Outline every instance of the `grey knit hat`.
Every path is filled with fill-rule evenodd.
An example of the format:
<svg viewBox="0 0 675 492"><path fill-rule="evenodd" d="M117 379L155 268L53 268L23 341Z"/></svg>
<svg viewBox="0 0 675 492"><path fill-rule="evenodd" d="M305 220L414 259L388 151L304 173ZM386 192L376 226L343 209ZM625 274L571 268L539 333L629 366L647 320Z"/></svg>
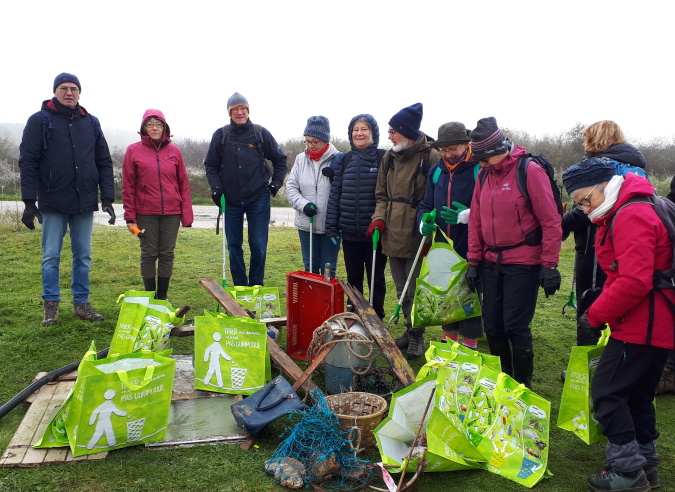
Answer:
<svg viewBox="0 0 675 492"><path fill-rule="evenodd" d="M471 142L470 141L469 133L466 129L464 124L460 122L448 122L440 126L438 132L438 139L430 145L436 148L441 147Z"/></svg>
<svg viewBox="0 0 675 492"><path fill-rule="evenodd" d="M56 92L57 87L61 84L66 82L70 82L75 84L81 93L81 85L77 76L69 73L64 72L56 76L54 80L53 88L53 92Z"/></svg>
<svg viewBox="0 0 675 492"><path fill-rule="evenodd" d="M486 159L495 155L501 155L509 152L509 142L500 130L494 117L487 117L479 120L475 129L470 134L472 150L472 155L475 160L481 160Z"/></svg>
<svg viewBox="0 0 675 492"><path fill-rule="evenodd" d="M571 194L578 189L596 185L612 179L616 174L616 165L608 159L594 157L585 159L567 169L562 176L564 185L568 193Z"/></svg>
<svg viewBox="0 0 675 492"><path fill-rule="evenodd" d="M247 100L244 96L237 92L236 92L227 100L227 110L229 115L232 109L237 106L244 106L249 110L249 104Z"/></svg>
<svg viewBox="0 0 675 492"><path fill-rule="evenodd" d="M325 117L320 115L318 116L313 116L309 117L303 135L316 138L324 142L330 142L330 133L329 120Z"/></svg>

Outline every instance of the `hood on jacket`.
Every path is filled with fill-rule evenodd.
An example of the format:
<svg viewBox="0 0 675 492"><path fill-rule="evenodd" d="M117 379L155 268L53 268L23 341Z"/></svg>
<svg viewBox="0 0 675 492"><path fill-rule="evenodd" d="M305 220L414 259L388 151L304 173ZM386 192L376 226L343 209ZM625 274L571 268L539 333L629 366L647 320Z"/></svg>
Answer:
<svg viewBox="0 0 675 492"><path fill-rule="evenodd" d="M45 110L53 112L59 112L59 108L56 105L56 99L55 97L51 99L43 101L41 108L41 110ZM82 116L88 114L87 110L79 104L72 110L78 112Z"/></svg>
<svg viewBox="0 0 675 492"><path fill-rule="evenodd" d="M587 154L592 157L604 157L609 158L644 169L646 165L646 160L642 153L634 146L628 143L619 143L611 146L605 150L600 152L591 153Z"/></svg>
<svg viewBox="0 0 675 492"><path fill-rule="evenodd" d="M162 121L165 125L163 134L161 142L162 145L165 145L171 141L171 135L169 126L167 123L163 114L160 110L154 109L149 109L144 112L140 130L141 140L147 143L151 143L151 139L144 126L148 119L154 118Z"/></svg>
<svg viewBox="0 0 675 492"><path fill-rule="evenodd" d="M377 122L373 116L369 114L360 114L351 119L348 128L348 136L351 147L351 149L355 151L358 150L355 146L352 139L352 132L353 128L357 121L361 120L365 120L371 129L371 133L373 142L368 148L377 148L379 144L379 137L380 139L379 128Z"/></svg>
<svg viewBox="0 0 675 492"><path fill-rule="evenodd" d="M639 196L652 196L656 192L654 187L647 179L632 173L627 173L624 179L624 182L620 189L618 198L611 211L606 215L595 220L595 223L601 224L606 219L610 217L623 205L632 198Z"/></svg>

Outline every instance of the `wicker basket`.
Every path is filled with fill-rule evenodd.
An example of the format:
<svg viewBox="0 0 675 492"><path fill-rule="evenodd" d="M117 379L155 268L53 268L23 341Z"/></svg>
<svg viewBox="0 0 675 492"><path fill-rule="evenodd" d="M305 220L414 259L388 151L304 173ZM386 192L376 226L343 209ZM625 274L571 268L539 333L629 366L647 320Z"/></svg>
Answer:
<svg viewBox="0 0 675 492"><path fill-rule="evenodd" d="M350 431L356 427L360 432L360 441L354 446L357 450L370 448L375 446L376 441L372 431L377 427L382 420L388 407L386 400L380 396L374 394L361 392L346 392L325 397L329 409L335 413L339 420L341 429L345 431ZM356 441L358 436L353 439Z"/></svg>

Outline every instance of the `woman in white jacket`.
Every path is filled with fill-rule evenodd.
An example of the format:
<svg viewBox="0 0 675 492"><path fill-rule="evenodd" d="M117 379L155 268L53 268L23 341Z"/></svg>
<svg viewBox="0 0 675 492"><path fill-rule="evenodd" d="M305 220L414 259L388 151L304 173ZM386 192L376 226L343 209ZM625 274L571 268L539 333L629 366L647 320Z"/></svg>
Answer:
<svg viewBox="0 0 675 492"><path fill-rule="evenodd" d="M329 178L322 173L322 169L329 167L331 163L340 153L329 143L330 131L328 119L323 116L313 116L308 119L304 134L307 147L304 152L297 156L286 184L286 192L287 200L296 211L294 224L298 229L305 271L324 274L324 267L329 262L331 266L331 276L334 276L335 267L340 246L340 238L326 238L325 225L327 206L331 185ZM312 265L310 271L310 217L312 236Z"/></svg>

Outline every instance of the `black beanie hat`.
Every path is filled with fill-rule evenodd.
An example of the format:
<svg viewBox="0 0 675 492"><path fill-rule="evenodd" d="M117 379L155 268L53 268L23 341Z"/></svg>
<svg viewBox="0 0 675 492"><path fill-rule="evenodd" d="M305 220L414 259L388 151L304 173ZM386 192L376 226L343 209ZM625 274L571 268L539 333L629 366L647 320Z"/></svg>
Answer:
<svg viewBox="0 0 675 492"><path fill-rule="evenodd" d="M419 138L420 129L423 113L423 107L422 103L416 103L408 107L404 108L394 115L389 121L389 125L395 130L411 140L415 141Z"/></svg>
<svg viewBox="0 0 675 492"><path fill-rule="evenodd" d="M64 72L56 76L54 80L53 88L53 92L56 92L57 87L61 84L66 82L70 82L75 84L78 88L79 92L81 92L81 85L78 78L74 75L69 73Z"/></svg>
<svg viewBox="0 0 675 492"><path fill-rule="evenodd" d="M479 120L475 129L470 134L471 141L472 155L475 160L482 160L497 155L508 153L509 149L509 145L507 140L498 126L495 117L487 117Z"/></svg>
<svg viewBox="0 0 675 492"><path fill-rule="evenodd" d="M616 165L608 159L604 158L593 157L585 159L567 169L562 176L564 185L568 193L571 194L578 189L596 185L603 182L611 180L616 174Z"/></svg>

